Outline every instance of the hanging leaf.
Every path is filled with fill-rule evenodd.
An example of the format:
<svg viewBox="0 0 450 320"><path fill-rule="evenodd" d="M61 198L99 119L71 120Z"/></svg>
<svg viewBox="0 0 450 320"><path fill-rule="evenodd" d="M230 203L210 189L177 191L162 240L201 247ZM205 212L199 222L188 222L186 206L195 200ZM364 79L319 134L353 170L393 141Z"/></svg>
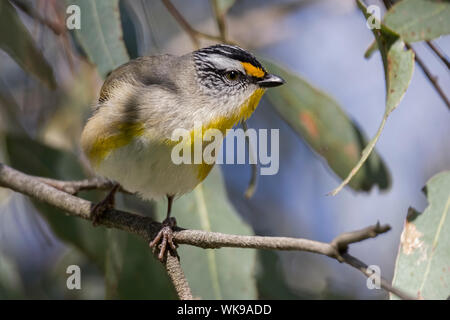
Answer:
<svg viewBox="0 0 450 320"><path fill-rule="evenodd" d="M408 87L411 80L414 68L414 53L410 50L405 50L405 45L401 38L391 30L381 24L381 29L372 29L382 57L385 72L386 86L386 100L385 113L378 129L375 135L363 150L362 155L356 166L352 169L350 173L338 187L330 193L335 196L357 173L369 157L376 143L380 136L389 115L399 104L403 97ZM371 16L362 2L358 0L358 5L367 19Z"/></svg>
<svg viewBox="0 0 450 320"><path fill-rule="evenodd" d="M332 170L341 178L345 178L353 167L358 162L359 156L366 144L366 139L355 124L349 118L340 107L337 102L323 92L312 86L305 80L268 61L263 62L272 73L282 76L286 81L284 85L267 91L265 95L284 120L308 143L310 147L325 159ZM375 152L349 185L355 190L361 190L368 191L376 184L382 189L389 188L390 180L388 171L380 157Z"/></svg>
<svg viewBox="0 0 450 320"><path fill-rule="evenodd" d="M400 244L396 264L393 285L420 299L447 299L450 295L450 199L450 170L436 175L428 181L425 192L428 199L429 205L422 214L410 208L400 240Z"/></svg>
<svg viewBox="0 0 450 320"><path fill-rule="evenodd" d="M19 17L16 11L9 1L0 1L0 31L0 48L6 52L27 72L35 76L53 90L57 86L54 78L52 69L45 59L41 52L36 46L31 36Z"/></svg>
<svg viewBox="0 0 450 320"><path fill-rule="evenodd" d="M426 40L431 40L443 35L450 34L450 2L446 1L428 0L404 0L398 2L388 10L384 17L384 24L401 36L404 42L412 42Z"/></svg>
<svg viewBox="0 0 450 320"><path fill-rule="evenodd" d="M105 78L109 72L128 61L129 57L123 40L122 27L120 17L118 0L67 0L67 5L77 5L80 7L81 19L81 28L74 30L76 37L92 63L96 65L101 76Z"/></svg>
<svg viewBox="0 0 450 320"><path fill-rule="evenodd" d="M194 295L205 299L256 299L256 283L254 273L256 257L255 251L246 249L237 248L203 249L191 246L180 246L178 252L181 258L181 264L190 286ZM176 217L178 225L184 228L243 235L253 235L252 231L241 219L228 201L220 170L215 167L204 182L198 186L189 194L185 195L174 201L172 215ZM158 205L158 214L161 220L165 218L167 202L160 201Z"/></svg>
<svg viewBox="0 0 450 320"><path fill-rule="evenodd" d="M216 3L214 5L216 6L218 14L222 16L223 16L229 11L236 1L237 0L211 0Z"/></svg>

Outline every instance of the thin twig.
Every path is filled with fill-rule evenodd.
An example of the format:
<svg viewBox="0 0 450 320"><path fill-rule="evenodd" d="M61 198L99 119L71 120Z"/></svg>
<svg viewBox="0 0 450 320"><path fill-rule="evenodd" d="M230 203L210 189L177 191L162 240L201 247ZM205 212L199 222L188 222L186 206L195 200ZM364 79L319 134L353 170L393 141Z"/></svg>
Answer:
<svg viewBox="0 0 450 320"><path fill-rule="evenodd" d="M88 190L111 190L115 184L115 182L104 178L98 177L87 179L75 181L64 181L47 178L38 177L41 181L57 189L73 195L75 195L81 191ZM120 187L119 191L125 193L131 194L132 193Z"/></svg>
<svg viewBox="0 0 450 320"><path fill-rule="evenodd" d="M446 66L449 70L450 68L450 62L444 55L441 51L442 50L439 50L435 44L430 41L426 41L426 43L428 46L439 58Z"/></svg>
<svg viewBox="0 0 450 320"><path fill-rule="evenodd" d="M221 13L219 9L219 5L217 0L212 0L212 5L216 21L220 36L223 42L226 42L227 35L226 32L227 28L226 27L225 13Z"/></svg>
<svg viewBox="0 0 450 320"><path fill-rule="evenodd" d="M366 277L370 277L373 275L366 264L353 256L347 253L342 253L343 262L357 269L363 273ZM380 282L380 286L387 291L397 296L402 299L407 300L416 300L415 298L409 295L394 287L387 281L381 277Z"/></svg>
<svg viewBox="0 0 450 320"><path fill-rule="evenodd" d="M178 23L186 32L191 39L191 40L196 48L199 48L199 43L197 31L193 29L176 8L171 2L170 0L162 0L163 3L172 16L173 16Z"/></svg>
<svg viewBox="0 0 450 320"><path fill-rule="evenodd" d="M414 49L413 49L409 43L405 43L406 48L411 50L414 54L415 60L417 64L418 64L425 74L426 76L446 105L449 110L450 108L450 102L448 98L446 96L444 92L438 83L437 77L433 75ZM388 11L392 6L392 1L390 0L383 0L383 2L385 6Z"/></svg>
<svg viewBox="0 0 450 320"><path fill-rule="evenodd" d="M438 83L438 80L436 76L432 75L428 68L423 61L417 54L413 48L407 43L406 42L406 47L414 52L416 62L421 68L431 83L446 105L449 110L450 108L450 102L448 98L446 96L444 92Z"/></svg>
<svg viewBox="0 0 450 320"><path fill-rule="evenodd" d="M371 238L388 231L390 226L381 226L377 224L358 231L345 233L336 237L331 243L318 242L313 240L294 238L232 235L198 230L184 230L177 227L174 233L174 240L179 244L187 244L203 248L237 247L243 248L289 250L304 251L322 254L348 264L363 272L367 276L371 276L370 272L362 270L361 264L356 264L355 258L346 254L347 248L349 244ZM0 185L47 203L66 212L70 215L92 221L91 210L93 203L57 189L43 182L41 178L27 175L10 167L0 163ZM161 224L148 217L138 215L120 210L107 209L97 223L109 228L115 228L138 235L148 242L154 238L161 228ZM165 262L166 269L180 299L191 297L187 282L181 268L176 261L169 257ZM384 279L381 284L384 289L402 298L413 298L407 294L391 287Z"/></svg>
<svg viewBox="0 0 450 320"><path fill-rule="evenodd" d="M193 28L186 20L171 2L170 0L161 0L166 7L169 12L174 18L177 22L188 35L190 38L195 48L200 48L200 38L204 38L210 40L231 44L235 43L231 41L225 41L225 39L220 36L211 35L199 31Z"/></svg>

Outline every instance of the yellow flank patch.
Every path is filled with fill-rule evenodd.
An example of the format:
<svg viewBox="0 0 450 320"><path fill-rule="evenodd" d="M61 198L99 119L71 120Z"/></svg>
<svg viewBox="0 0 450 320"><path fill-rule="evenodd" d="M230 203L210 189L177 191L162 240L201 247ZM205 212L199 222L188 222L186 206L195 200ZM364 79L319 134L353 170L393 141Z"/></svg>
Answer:
<svg viewBox="0 0 450 320"><path fill-rule="evenodd" d="M128 144L132 141L133 138L138 137L143 135L145 131L144 125L141 123L126 123L117 125L118 133L111 135L107 136L103 136L97 139L89 151L88 156L94 165L99 165L102 160L112 151Z"/></svg>
<svg viewBox="0 0 450 320"><path fill-rule="evenodd" d="M241 62L241 63L245 70L248 75L259 78L263 78L265 76L265 72L260 68L259 67L255 67L253 64L246 62Z"/></svg>

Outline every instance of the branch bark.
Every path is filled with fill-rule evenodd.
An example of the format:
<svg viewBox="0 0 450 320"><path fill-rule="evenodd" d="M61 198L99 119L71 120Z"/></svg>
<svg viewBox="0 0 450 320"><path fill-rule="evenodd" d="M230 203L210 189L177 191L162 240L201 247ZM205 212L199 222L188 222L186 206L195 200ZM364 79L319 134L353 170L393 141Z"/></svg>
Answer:
<svg viewBox="0 0 450 320"><path fill-rule="evenodd" d="M347 253L348 247L351 243L360 242L391 230L389 226L377 224L363 229L338 235L332 242L327 243L306 239L282 237L248 236L224 234L199 230L187 230L177 227L174 233L174 240L179 244L193 245L198 247L215 249L225 247L305 251L325 255L356 268L368 277L372 275L364 263ZM8 188L47 203L64 211L73 216L92 221L91 210L93 203L58 189L46 183L47 180L62 187L66 182L27 175L8 166L0 163L0 186ZM109 228L114 228L138 235L149 243L156 235L161 228L161 224L148 217L113 209L106 211L99 220L99 224ZM180 299L192 299L192 294L180 264L179 258L169 255L163 262L171 280ZM394 294L403 299L414 299L413 297L391 286L386 280L382 279L381 284L382 288ZM86 179L78 184L72 181L66 183L70 185L86 185Z"/></svg>

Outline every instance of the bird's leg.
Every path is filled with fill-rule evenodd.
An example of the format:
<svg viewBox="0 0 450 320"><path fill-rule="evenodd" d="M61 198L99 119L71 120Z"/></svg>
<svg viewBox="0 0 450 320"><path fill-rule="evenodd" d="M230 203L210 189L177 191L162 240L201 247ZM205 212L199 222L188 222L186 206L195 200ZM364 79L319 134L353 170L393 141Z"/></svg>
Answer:
<svg viewBox="0 0 450 320"><path fill-rule="evenodd" d="M163 261L164 255L167 249L168 244L170 249L176 252L177 245L173 241L173 229L176 225L176 220L174 217L170 217L172 205L174 197L167 195L168 203L167 214L166 218L162 223L162 227L156 236L148 245L155 250L159 243L160 243L158 258L161 261Z"/></svg>
<svg viewBox="0 0 450 320"><path fill-rule="evenodd" d="M113 187L110 191L105 198L96 204L91 208L91 214L94 227L95 226L97 226L100 218L106 210L114 208L115 202L115 195L118 190L120 186L118 183L115 183Z"/></svg>

